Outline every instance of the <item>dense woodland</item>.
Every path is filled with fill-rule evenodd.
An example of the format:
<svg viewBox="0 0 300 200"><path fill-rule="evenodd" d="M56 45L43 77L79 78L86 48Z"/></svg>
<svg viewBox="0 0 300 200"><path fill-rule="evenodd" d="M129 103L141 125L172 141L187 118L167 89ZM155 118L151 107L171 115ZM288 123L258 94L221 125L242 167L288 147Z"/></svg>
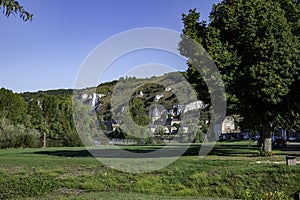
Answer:
<svg viewBox="0 0 300 200"><path fill-rule="evenodd" d="M18 94L3 88L0 91L0 142L1 148L16 147L38 147L42 145L43 134L45 133L48 139L57 140L61 141L63 146L77 146L81 144L76 132L72 118L72 101L70 93L66 90L62 90L43 92Z"/></svg>

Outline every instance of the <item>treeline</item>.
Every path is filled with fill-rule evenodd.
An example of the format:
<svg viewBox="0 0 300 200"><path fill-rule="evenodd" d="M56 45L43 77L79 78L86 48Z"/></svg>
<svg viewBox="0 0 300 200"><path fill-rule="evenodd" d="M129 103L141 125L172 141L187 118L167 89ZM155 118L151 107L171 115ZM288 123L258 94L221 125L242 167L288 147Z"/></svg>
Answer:
<svg viewBox="0 0 300 200"><path fill-rule="evenodd" d="M101 141L101 144L108 143L110 138L117 138L140 139L139 135L153 135L150 132L143 129L131 130L122 130L119 126L113 131L112 124L117 120L111 111L111 99L117 80L111 82L103 83L95 88L88 88L74 91L64 89L23 93L19 94L4 88L0 88L0 148L13 148L42 147L45 133L47 140L47 146L72 146L93 145L94 141ZM165 88L157 84L146 84L142 87L137 89L131 96L129 115L125 115L123 122L130 128L128 120L132 116L135 123L145 125L150 123L150 119L148 115L149 109L153 102L155 95L162 93L165 96L160 101L166 107L171 107L178 102L174 94L165 92ZM97 109L86 102L82 102L79 97L83 94L91 94L95 92L98 94L106 94L101 99ZM171 73L158 77L152 77L156 82L160 82L172 75L172 80L176 82L178 73ZM147 83L144 79L128 78L129 83L134 85L137 84ZM124 102L124 96L121 95L118 99L118 112L121 112L122 106ZM143 98L136 98L141 90L144 94ZM151 143L151 139L148 140L144 143Z"/></svg>
<svg viewBox="0 0 300 200"><path fill-rule="evenodd" d="M43 135L46 134L48 141L59 141L60 145L65 146L78 146L82 145L81 141L76 131L72 113L72 99L71 92L67 90L45 92L17 94L7 89L2 88L0 91L0 148L34 147L38 147L42 146Z"/></svg>

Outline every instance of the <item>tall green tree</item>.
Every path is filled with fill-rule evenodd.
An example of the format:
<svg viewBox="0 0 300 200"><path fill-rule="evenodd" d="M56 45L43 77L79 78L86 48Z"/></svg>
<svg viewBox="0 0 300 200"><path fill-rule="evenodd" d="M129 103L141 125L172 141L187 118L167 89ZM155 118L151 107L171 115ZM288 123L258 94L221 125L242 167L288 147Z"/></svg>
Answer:
<svg viewBox="0 0 300 200"><path fill-rule="evenodd" d="M10 90L1 87L0 92L0 115L7 118L12 123L16 125L17 124L28 124L28 117L26 113L27 106L23 98L18 94L14 93Z"/></svg>
<svg viewBox="0 0 300 200"><path fill-rule="evenodd" d="M43 133L49 132L47 130L47 126L45 123L45 119L43 115L43 112L41 106L40 101L35 99L33 99L29 101L27 108L27 114L29 115L30 121L30 128L36 129Z"/></svg>
<svg viewBox="0 0 300 200"><path fill-rule="evenodd" d="M25 10L23 6L20 5L17 1L13 0L0 0L0 9L2 9L5 16L9 17L11 14L15 14L19 15L20 18L25 21L32 20L33 14L32 14Z"/></svg>
<svg viewBox="0 0 300 200"><path fill-rule="evenodd" d="M80 102L76 100L73 100L73 114L75 122L74 126L75 126L76 130L74 133L73 131L70 133L75 135L73 136L77 136L73 138L76 142L78 140L75 138L77 138L81 139L77 142L83 144L86 146L90 146L93 144L93 140L100 140L104 138L104 133L101 131L99 131L99 128L96 114L91 112L91 110L90 106L85 105Z"/></svg>
<svg viewBox="0 0 300 200"><path fill-rule="evenodd" d="M214 5L210 14L210 22L207 26L204 22L200 22L200 14L195 10L190 10L188 14L183 14L183 20L184 26L183 33L196 41L203 46L213 59L218 67L224 81L229 105L229 114L237 113L243 116L248 128L261 131L264 139L264 151L271 151L271 132L276 128L288 128L293 122L293 118L297 115L299 107L299 38L299 2L295 0L224 0L218 4ZM190 48L183 40L180 45L181 53L191 59L197 55L197 52ZM189 69L190 74L197 77L197 73L193 69L192 63Z"/></svg>
<svg viewBox="0 0 300 200"><path fill-rule="evenodd" d="M147 115L144 103L141 99L134 97L131 101L129 105L129 109L132 120L138 125L140 126L144 126L149 125L150 121L151 121L148 115Z"/></svg>
<svg viewBox="0 0 300 200"><path fill-rule="evenodd" d="M61 117L61 113L59 109L59 101L60 101L58 97L50 95L45 95L43 98L42 106L43 114L45 121L45 123L49 128L46 129L50 132L47 132L47 137L54 139L59 139L59 136L62 132L63 131L61 121L60 122Z"/></svg>

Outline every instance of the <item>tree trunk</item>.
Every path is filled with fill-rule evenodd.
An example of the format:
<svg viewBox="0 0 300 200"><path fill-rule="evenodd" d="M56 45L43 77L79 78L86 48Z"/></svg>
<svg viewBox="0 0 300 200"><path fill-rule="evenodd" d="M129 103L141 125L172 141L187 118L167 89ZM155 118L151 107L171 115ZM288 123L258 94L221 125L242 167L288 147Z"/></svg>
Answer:
<svg viewBox="0 0 300 200"><path fill-rule="evenodd" d="M145 145L145 138L140 138L140 145Z"/></svg>
<svg viewBox="0 0 300 200"><path fill-rule="evenodd" d="M271 152L272 150L272 139L269 137L268 137L264 139L264 143L263 147L265 147L262 149L266 152Z"/></svg>
<svg viewBox="0 0 300 200"><path fill-rule="evenodd" d="M43 148L46 148L46 141L47 143L46 133L43 133Z"/></svg>
<svg viewBox="0 0 300 200"><path fill-rule="evenodd" d="M266 125L263 129L263 151L268 152L272 152L272 130L271 132L272 128L272 124L268 124L270 125Z"/></svg>

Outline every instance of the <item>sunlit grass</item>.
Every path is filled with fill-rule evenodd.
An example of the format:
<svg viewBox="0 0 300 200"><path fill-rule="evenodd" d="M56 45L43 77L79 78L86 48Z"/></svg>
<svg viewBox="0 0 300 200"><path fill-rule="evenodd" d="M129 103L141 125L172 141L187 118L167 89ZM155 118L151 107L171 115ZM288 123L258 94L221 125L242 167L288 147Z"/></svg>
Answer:
<svg viewBox="0 0 300 200"><path fill-rule="evenodd" d="M284 153L278 150L273 157L257 157L258 148L253 144L245 142L218 143L210 154L204 157L198 157L200 145L191 145L184 155L168 166L156 171L135 174L123 172L109 168L91 156L85 148L58 148L36 149L16 149L0 150L0 199L182 199L223 198L255 199L269 192L280 191L286 196L291 195L300 190L300 166L286 166ZM119 148L138 153L151 151L162 148L161 144L154 146L123 146ZM112 146L101 146L98 150L112 149ZM166 148L179 148L182 146L174 145ZM138 158L146 160L150 158Z"/></svg>

